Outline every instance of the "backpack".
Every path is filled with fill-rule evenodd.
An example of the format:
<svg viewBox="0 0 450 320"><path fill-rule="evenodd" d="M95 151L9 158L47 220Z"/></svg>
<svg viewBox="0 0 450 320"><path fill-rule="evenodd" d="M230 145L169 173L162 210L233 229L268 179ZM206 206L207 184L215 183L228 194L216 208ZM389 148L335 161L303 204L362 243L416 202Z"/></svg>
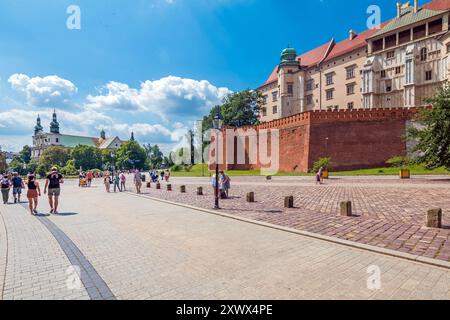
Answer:
<svg viewBox="0 0 450 320"><path fill-rule="evenodd" d="M10 187L10 183L8 179L2 179L1 184L1 188L4 189L8 189Z"/></svg>

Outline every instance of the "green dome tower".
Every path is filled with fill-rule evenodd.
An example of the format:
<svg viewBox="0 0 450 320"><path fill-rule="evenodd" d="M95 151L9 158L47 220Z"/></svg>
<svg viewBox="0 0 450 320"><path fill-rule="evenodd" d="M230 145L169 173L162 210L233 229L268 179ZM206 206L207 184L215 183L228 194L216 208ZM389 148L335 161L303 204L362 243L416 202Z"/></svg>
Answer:
<svg viewBox="0 0 450 320"><path fill-rule="evenodd" d="M296 59L297 57L297 53L295 49L288 46L288 48L284 49L281 54L281 60L280 67L283 66L295 66L299 67L300 66L300 62Z"/></svg>
<svg viewBox="0 0 450 320"><path fill-rule="evenodd" d="M55 134L59 134L60 133L59 124L57 120L56 110L54 110L53 117L52 121L50 125L50 132Z"/></svg>
<svg viewBox="0 0 450 320"><path fill-rule="evenodd" d="M34 132L36 136L37 134L42 132L43 130L43 128L41 124L41 119L39 113L38 115L36 125L34 129Z"/></svg>

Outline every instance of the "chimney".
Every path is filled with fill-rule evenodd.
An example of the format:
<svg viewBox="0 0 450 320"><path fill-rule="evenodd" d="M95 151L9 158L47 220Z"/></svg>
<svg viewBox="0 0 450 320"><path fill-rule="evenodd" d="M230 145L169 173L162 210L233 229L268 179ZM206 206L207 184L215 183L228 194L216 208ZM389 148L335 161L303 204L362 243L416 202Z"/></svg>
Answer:
<svg viewBox="0 0 450 320"><path fill-rule="evenodd" d="M351 29L349 32L349 39L352 40L356 38L357 34L354 30Z"/></svg>
<svg viewBox="0 0 450 320"><path fill-rule="evenodd" d="M418 0L414 0L414 13L417 13L419 9L419 7Z"/></svg>
<svg viewBox="0 0 450 320"><path fill-rule="evenodd" d="M401 16L401 4L398 0L397 5L397 18L400 18Z"/></svg>

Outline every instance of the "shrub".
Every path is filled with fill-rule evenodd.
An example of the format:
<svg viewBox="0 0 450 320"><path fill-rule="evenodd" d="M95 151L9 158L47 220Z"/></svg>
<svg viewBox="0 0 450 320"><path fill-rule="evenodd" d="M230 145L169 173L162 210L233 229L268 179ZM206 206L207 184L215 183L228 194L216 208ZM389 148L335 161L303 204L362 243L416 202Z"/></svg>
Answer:
<svg viewBox="0 0 450 320"><path fill-rule="evenodd" d="M393 167L397 167L403 169L407 169L411 163L411 159L408 157L400 156L396 156L392 158L391 158L386 161L386 163L392 165Z"/></svg>
<svg viewBox="0 0 450 320"><path fill-rule="evenodd" d="M327 157L322 157L324 158L320 158L313 164L313 168L311 169L311 173L315 173L318 172L321 167L322 167L328 170L331 170L330 164L331 162L331 158Z"/></svg>
<svg viewBox="0 0 450 320"><path fill-rule="evenodd" d="M175 165L171 168L171 171L175 172L179 172L184 168L180 165L177 164Z"/></svg>
<svg viewBox="0 0 450 320"><path fill-rule="evenodd" d="M194 166L185 166L184 170L186 171L184 172L191 172L193 167Z"/></svg>

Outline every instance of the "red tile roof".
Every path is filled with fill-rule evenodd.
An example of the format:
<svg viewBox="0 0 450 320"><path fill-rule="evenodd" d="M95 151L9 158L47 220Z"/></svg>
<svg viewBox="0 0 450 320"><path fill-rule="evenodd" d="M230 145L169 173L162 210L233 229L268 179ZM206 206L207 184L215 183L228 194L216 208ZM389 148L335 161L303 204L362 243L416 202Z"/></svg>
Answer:
<svg viewBox="0 0 450 320"><path fill-rule="evenodd" d="M432 10L439 11L443 11L450 10L450 0L435 0L422 6L422 8Z"/></svg>
<svg viewBox="0 0 450 320"><path fill-rule="evenodd" d="M367 39L371 37L379 31L379 29L369 29L357 35L353 40L347 39L340 42L334 45L331 51L328 50L330 44L335 40L326 43L319 47L300 55L297 59L301 58L301 65L309 68L323 61L327 61L366 46L367 44ZM421 8L438 11L443 11L450 10L450 0L435 0L422 6ZM277 66L266 81L261 87L276 81L278 79ZM381 27L383 27L391 21L390 20L383 23Z"/></svg>

